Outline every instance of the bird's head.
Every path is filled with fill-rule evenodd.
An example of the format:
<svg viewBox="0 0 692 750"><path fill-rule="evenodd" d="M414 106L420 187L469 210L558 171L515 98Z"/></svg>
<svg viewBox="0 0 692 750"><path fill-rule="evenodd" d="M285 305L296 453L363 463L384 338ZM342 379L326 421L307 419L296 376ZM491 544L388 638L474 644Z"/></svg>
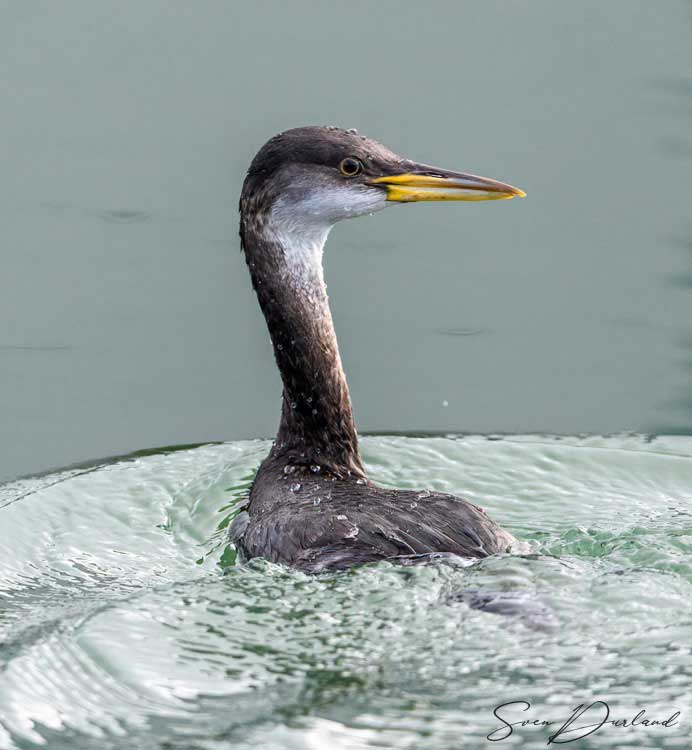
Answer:
<svg viewBox="0 0 692 750"><path fill-rule="evenodd" d="M507 199L526 195L523 191L510 185L490 179L425 165L403 158L377 142L350 130L331 127L310 126L289 130L270 139L260 150L250 166L241 197L241 212L272 216L272 223L300 231L321 227L330 227L337 221L375 212L394 203L424 201L473 201Z"/></svg>

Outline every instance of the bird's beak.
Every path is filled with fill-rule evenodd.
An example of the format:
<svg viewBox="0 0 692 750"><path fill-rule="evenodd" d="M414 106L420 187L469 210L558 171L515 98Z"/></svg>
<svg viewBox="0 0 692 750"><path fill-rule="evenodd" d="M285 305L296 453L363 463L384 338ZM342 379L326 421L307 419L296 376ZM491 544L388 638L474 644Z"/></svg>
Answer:
<svg viewBox="0 0 692 750"><path fill-rule="evenodd" d="M404 173L383 176L374 179L370 182L385 187L387 192L386 200L398 202L437 201L475 201L509 199L516 197L525 197L525 192L508 184L482 177L420 165Z"/></svg>

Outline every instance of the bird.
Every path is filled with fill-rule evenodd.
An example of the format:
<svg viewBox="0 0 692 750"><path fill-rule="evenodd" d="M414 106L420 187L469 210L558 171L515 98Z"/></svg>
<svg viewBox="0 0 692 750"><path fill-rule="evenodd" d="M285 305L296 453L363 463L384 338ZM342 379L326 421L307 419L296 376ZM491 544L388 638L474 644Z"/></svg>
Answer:
<svg viewBox="0 0 692 750"><path fill-rule="evenodd" d="M261 310L265 318L283 387L279 429L268 455L259 466L244 507L230 525L229 535L242 563L259 557L311 574L344 569L384 560L406 564L441 556L479 558L510 551L517 540L489 517L482 507L448 493L381 488L368 478L361 458L349 391L339 352L323 272L323 249L332 226L341 220L372 214L393 204L424 201L474 201L525 197L525 192L506 183L410 161L353 129L308 125L288 130L271 138L254 156L243 182L239 206L241 246Z"/></svg>

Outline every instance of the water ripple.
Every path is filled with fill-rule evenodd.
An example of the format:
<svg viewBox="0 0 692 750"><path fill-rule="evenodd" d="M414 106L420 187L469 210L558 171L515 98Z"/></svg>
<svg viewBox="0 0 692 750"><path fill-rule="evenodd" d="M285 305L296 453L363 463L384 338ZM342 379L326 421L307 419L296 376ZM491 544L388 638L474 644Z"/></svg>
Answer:
<svg viewBox="0 0 692 750"><path fill-rule="evenodd" d="M386 563L313 578L259 560L238 568L226 536L227 524L243 506L253 473L269 445L264 441L230 443L128 458L16 481L0 487L0 597L0 748L114 748L459 747L463 738L477 747L496 724L488 703L529 698L539 714L556 715L589 698L606 699L621 717L645 705L651 714L690 710L692 655L692 438L610 437L367 437L362 444L371 475L386 486L423 487L463 494L532 545L530 554L495 556L469 565L452 560L406 569ZM682 735L664 731L628 736L630 746L680 747ZM604 730L582 747L612 747L613 735ZM499 596L495 611L476 609L475 602Z"/></svg>

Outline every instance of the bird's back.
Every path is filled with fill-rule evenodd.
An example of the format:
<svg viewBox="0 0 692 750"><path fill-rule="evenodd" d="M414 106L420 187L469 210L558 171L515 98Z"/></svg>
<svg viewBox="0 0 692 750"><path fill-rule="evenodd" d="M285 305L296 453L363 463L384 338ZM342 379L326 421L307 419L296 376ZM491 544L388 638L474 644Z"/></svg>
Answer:
<svg viewBox="0 0 692 750"><path fill-rule="evenodd" d="M461 498L441 493L380 488L362 480L333 478L314 474L307 468L292 467L291 474L285 474L281 466L268 459L261 468L251 490L248 514L236 541L244 558L262 557L310 572L351 567L363 563L392 558L406 558L434 553L450 553L465 557L480 558L510 549L515 539L491 520L483 510Z"/></svg>

